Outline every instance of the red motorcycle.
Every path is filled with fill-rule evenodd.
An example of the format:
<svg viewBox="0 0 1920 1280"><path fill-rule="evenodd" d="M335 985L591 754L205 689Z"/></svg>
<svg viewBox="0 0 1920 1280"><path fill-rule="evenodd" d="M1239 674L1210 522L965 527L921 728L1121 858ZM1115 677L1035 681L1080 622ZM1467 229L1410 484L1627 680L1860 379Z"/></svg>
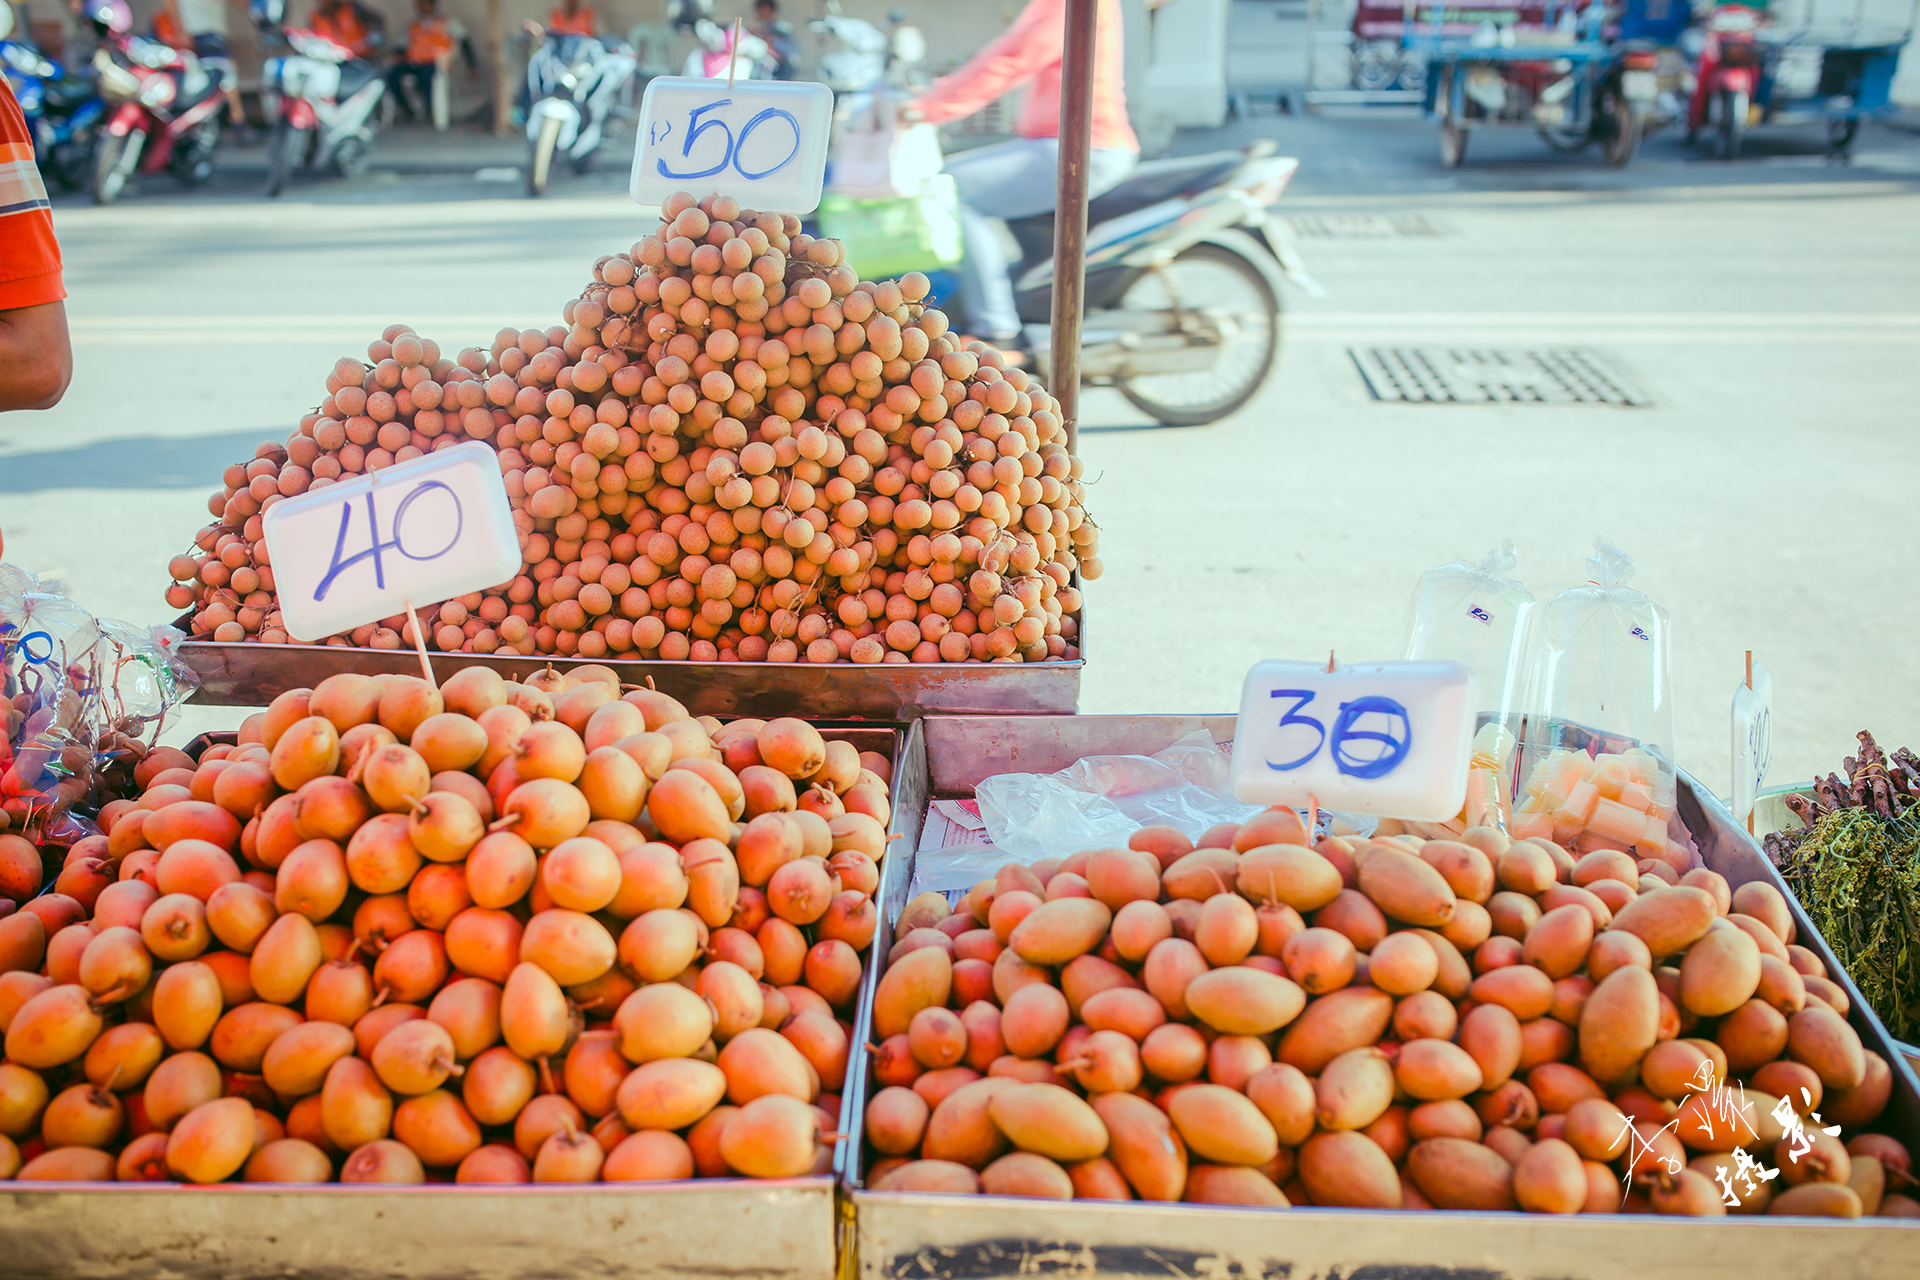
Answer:
<svg viewBox="0 0 1920 1280"><path fill-rule="evenodd" d="M98 91L107 104L108 116L98 132L90 193L97 204L109 204L118 197L135 174L168 171L188 186L199 186L211 176L225 98L219 77L208 75L193 52L183 51L115 29L119 22L100 22L100 17L125 7L100 5L94 15L103 40L94 57Z"/></svg>
<svg viewBox="0 0 1920 1280"><path fill-rule="evenodd" d="M1718 134L1720 157L1730 161L1737 156L1765 72L1767 48L1758 35L1766 19L1762 13L1741 5L1724 5L1715 9L1709 17L1696 69L1696 85L1689 105L1687 142L1691 143L1704 131Z"/></svg>

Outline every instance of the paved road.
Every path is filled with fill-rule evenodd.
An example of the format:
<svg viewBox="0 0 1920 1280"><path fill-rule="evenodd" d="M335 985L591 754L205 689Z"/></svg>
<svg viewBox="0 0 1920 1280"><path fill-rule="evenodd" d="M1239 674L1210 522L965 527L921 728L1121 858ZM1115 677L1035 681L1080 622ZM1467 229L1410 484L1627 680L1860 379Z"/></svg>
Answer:
<svg viewBox="0 0 1920 1280"><path fill-rule="evenodd" d="M1533 136L1477 137L1468 169L1440 169L1431 127L1413 118L1261 116L1178 143L1188 151L1270 136L1306 162L1287 200L1325 299L1292 296L1280 371L1243 413L1206 429L1159 430L1105 391L1088 395L1083 438L1109 573L1089 590L1092 635L1082 708L1098 712L1228 710L1247 665L1261 656L1395 656L1418 573L1515 537L1524 578L1542 598L1581 581L1593 536L1608 534L1640 562L1635 583L1673 613L1672 678L1680 760L1718 789L1727 786L1727 703L1751 647L1776 680L1776 780L1835 768L1863 726L1888 743L1920 743L1920 697L1905 644L1920 628L1905 563L1920 459L1920 254L1920 137L1870 125L1851 168L1826 165L1813 132L1755 139L1754 156L1730 166L1695 158L1673 137L1656 137L1628 172L1551 156ZM0 517L14 561L65 578L81 601L107 615L160 621L165 559L190 541L220 468L318 402L329 364L402 319L450 347L487 340L500 325L552 324L594 260L645 230L614 173L567 182L559 197L533 204L497 179L513 147L477 148L450 173L378 173L352 186L306 183L275 205L257 199L244 152L211 191L184 195L159 182L110 210L60 202L78 360L75 388L55 412L0 419ZM1353 350L1590 348L1651 397L1651 407L1411 406L1374 399ZM431 156L427 139L383 139L386 154ZM210 711L185 726L231 722Z"/></svg>

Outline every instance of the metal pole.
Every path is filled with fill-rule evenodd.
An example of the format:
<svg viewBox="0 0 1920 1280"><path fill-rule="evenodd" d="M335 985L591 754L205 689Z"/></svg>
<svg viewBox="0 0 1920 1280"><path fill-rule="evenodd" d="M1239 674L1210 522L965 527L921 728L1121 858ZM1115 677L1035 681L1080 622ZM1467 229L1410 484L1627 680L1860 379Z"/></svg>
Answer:
<svg viewBox="0 0 1920 1280"><path fill-rule="evenodd" d="M1069 451L1076 447L1082 310L1084 301L1088 168L1090 160L1096 30L1099 0L1067 0L1062 70L1051 334L1051 391L1060 404Z"/></svg>

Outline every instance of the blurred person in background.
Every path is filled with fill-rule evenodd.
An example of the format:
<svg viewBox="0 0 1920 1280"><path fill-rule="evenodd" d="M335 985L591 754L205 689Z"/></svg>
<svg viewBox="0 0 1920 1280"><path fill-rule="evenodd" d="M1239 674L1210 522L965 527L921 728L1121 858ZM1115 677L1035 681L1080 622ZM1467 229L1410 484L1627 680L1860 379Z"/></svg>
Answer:
<svg viewBox="0 0 1920 1280"><path fill-rule="evenodd" d="M432 93L435 74L450 68L455 48L455 36L449 19L438 13L438 0L416 0L416 16L409 25L406 45L399 60L390 70L387 77L389 89L404 120L411 123L416 117L405 87L409 79L413 83L421 101L420 117L432 118Z"/></svg>
<svg viewBox="0 0 1920 1280"><path fill-rule="evenodd" d="M579 0L563 0L562 5L551 10L548 16L545 31L552 35L576 35L590 37L597 35L597 17L594 7Z"/></svg>
<svg viewBox="0 0 1920 1280"><path fill-rule="evenodd" d="M33 144L22 112L5 78L0 76L0 411L52 408L62 398L72 375L72 356L65 314L61 255L53 229L48 200L35 160ZM2 20L11 26L11 11Z"/></svg>
<svg viewBox="0 0 1920 1280"><path fill-rule="evenodd" d="M902 118L938 124L963 118L1016 88L1027 87L1015 139L950 156L944 167L957 186L966 251L964 269L965 299L972 335L1000 345L1017 344L1021 330L1009 268L994 219L1019 219L1054 210L1060 147L1058 142L1066 0L1030 0L1009 29L950 76L943 77L904 110ZM1088 193L1091 200L1118 185L1138 164L1140 146L1128 122L1123 77L1122 18L1118 0L1098 0Z"/></svg>
<svg viewBox="0 0 1920 1280"><path fill-rule="evenodd" d="M778 19L779 6L776 0L756 0L754 7L754 20L749 30L766 44L773 60L772 77L777 80L790 80L794 78L799 56L799 46L791 24Z"/></svg>
<svg viewBox="0 0 1920 1280"><path fill-rule="evenodd" d="M191 49L209 75L220 80L227 101L230 120L235 127L245 126L245 115L238 89L238 79L227 38L227 4L245 10L239 0L162 0L153 22L154 39L177 49Z"/></svg>
<svg viewBox="0 0 1920 1280"><path fill-rule="evenodd" d="M324 36L349 49L356 58L368 59L385 41L385 18L354 0L320 0L309 26L315 33Z"/></svg>

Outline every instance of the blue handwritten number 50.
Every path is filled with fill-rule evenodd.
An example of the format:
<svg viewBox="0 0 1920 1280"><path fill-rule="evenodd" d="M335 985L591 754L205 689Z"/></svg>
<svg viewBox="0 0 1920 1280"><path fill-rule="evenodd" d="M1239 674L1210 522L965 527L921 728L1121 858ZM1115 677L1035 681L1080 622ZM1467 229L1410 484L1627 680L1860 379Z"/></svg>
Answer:
<svg viewBox="0 0 1920 1280"><path fill-rule="evenodd" d="M717 119L701 119L704 114L732 105L732 99L701 106L689 115L689 130L682 147L682 157L689 157L700 136L710 129L719 129L725 140L725 151L719 163L700 171L675 172L669 169L664 160L656 160L656 168L661 175L674 180L697 180L715 176L730 166L748 181L762 179L782 168L797 156L800 146L800 128L794 116L781 108L767 108L755 115L743 126L737 140L724 121ZM755 129L767 121L776 118L782 120L792 129L794 137L792 150L783 158L763 170L751 171L740 163L740 152Z"/></svg>
<svg viewBox="0 0 1920 1280"><path fill-rule="evenodd" d="M1270 690L1270 697L1295 699L1294 704L1282 717L1278 727L1307 726L1317 735L1315 745L1297 758L1286 761L1267 760L1268 767L1283 772L1299 769L1313 759L1329 743L1338 772L1364 780L1376 780L1393 771L1405 758L1411 746L1410 720L1404 706L1392 699L1380 696L1368 696L1341 703L1331 734L1321 720L1299 713L1317 696L1314 691L1295 689ZM1362 716L1379 715L1389 718L1384 731L1356 727ZM1349 749L1349 743L1378 743L1372 754L1360 755ZM1393 733L1395 719L1401 732Z"/></svg>

